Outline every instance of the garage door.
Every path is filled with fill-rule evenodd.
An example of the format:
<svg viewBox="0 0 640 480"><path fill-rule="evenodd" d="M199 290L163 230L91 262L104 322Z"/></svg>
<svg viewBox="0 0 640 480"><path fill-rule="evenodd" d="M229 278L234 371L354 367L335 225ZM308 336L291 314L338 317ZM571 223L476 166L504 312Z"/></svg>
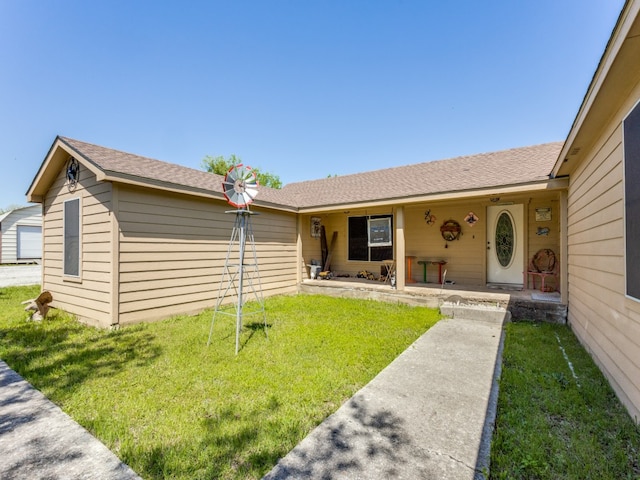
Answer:
<svg viewBox="0 0 640 480"><path fill-rule="evenodd" d="M40 259L42 256L42 235L41 226L19 225L17 227L17 256L18 260L31 259Z"/></svg>

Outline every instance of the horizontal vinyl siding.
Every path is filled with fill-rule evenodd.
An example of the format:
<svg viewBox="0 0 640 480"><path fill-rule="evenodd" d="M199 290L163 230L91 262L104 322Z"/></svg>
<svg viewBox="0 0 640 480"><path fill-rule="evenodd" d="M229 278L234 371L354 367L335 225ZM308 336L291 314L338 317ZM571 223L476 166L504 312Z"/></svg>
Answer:
<svg viewBox="0 0 640 480"><path fill-rule="evenodd" d="M41 205L36 205L31 207L19 209L12 212L0 222L0 249L0 263L18 263L17 227L20 225L37 226L42 225Z"/></svg>
<svg viewBox="0 0 640 480"><path fill-rule="evenodd" d="M448 262L442 269L447 271L445 279L454 281L459 284L474 285L483 285L486 281L484 270L486 251L486 214L485 207L477 200L463 204L445 205L437 206L431 205L414 208L406 208L405 213L405 240L406 255L414 256L412 267L412 280L422 282L424 278L423 266L416 262L423 260L444 260ZM455 220L461 225L462 233L458 240L447 242L443 239L440 229L444 222L450 220ZM427 269L427 279L429 283L438 283L438 267L429 265ZM464 219L471 210L479 219L473 227L465 223ZM436 217L435 223L428 225L424 219L425 211L430 209Z"/></svg>
<svg viewBox="0 0 640 480"><path fill-rule="evenodd" d="M348 217L394 214L393 227L395 231L395 213L389 208L384 209L353 210L348 213L343 212L312 216L321 218L321 223L325 228L327 249L331 249L333 234L337 232L336 242L333 248L330 270L338 275L346 275L355 276L359 271L367 270L379 276L382 262L352 261L348 260ZM301 234L303 262L303 278L309 278L309 270L308 266L313 259L322 264L322 257L321 238L311 237L310 221L311 216L305 215L302 219L302 230Z"/></svg>
<svg viewBox="0 0 640 480"><path fill-rule="evenodd" d="M560 255L560 209L558 194L547 194L538 196L532 198L528 206L528 248L525 254L527 267L537 252L542 249L551 249L556 256L556 264L558 271L563 260ZM551 208L551 221L536 221L536 209L540 208ZM550 232L546 235L538 235L538 228L548 228ZM533 288L533 278L528 275L527 282L527 288ZM538 279L536 287L540 287L540 282ZM557 286L559 289L559 281Z"/></svg>
<svg viewBox="0 0 640 480"><path fill-rule="evenodd" d="M462 201L434 203L405 207L405 255L416 257L412 259L412 280L422 282L424 278L422 260L446 260L447 278L459 284L482 285L486 284L486 246L487 236L486 211L490 203L487 198ZM544 193L531 196L516 196L502 200L525 205L525 218L529 220L525 227L527 232L525 255L526 264L540 248L549 248L559 255L559 240L560 218L558 193ZM330 268L335 274L355 276L360 270L367 270L379 276L382 262L359 262L347 260L348 246L348 218L352 216L394 214L394 231L396 226L396 212L387 207L377 209L355 210L345 213L315 214L325 227L328 245L335 231L339 233ZM310 237L310 214L301 217L302 232L303 278L308 278L309 270L306 266L313 260L321 260L321 239ZM440 226L450 218L460 223L463 233L458 241L447 242L441 237ZM537 222L535 218L535 208L551 208L551 221ZM427 270L427 279L429 283L437 282L437 266L428 265ZM467 225L463 220L471 210L480 218L474 226ZM428 225L424 219L427 209L436 217L435 223ZM549 227L548 236L537 236L537 227Z"/></svg>
<svg viewBox="0 0 640 480"><path fill-rule="evenodd" d="M86 323L107 327L114 323L110 299L111 286L110 275L111 267L110 216L111 183L97 183L94 176L81 165L79 182L74 192L68 192L64 170L60 173L45 197L45 214L43 224L43 268L44 288L52 293L55 306L78 316L80 320ZM81 214L81 275L79 280L63 276L63 202L73 198L80 198Z"/></svg>
<svg viewBox="0 0 640 480"><path fill-rule="evenodd" d="M120 322L124 324L158 319L174 315L197 312L212 306L216 303L236 215L224 213L234 209L221 202L201 200L181 195L164 194L160 195L153 191L122 186L119 190L119 276ZM256 208L251 218L263 296L296 292L296 215L263 211ZM248 241L244 264L250 263L251 249ZM231 258L237 258L237 248Z"/></svg>
<svg viewBox="0 0 640 480"><path fill-rule="evenodd" d="M620 124L608 138L604 139L598 147L578 169L571 174L568 198L568 238L569 322L578 337L592 355L607 377L618 395L633 416L640 417L640 304L625 297L624 260L624 206L622 133Z"/></svg>

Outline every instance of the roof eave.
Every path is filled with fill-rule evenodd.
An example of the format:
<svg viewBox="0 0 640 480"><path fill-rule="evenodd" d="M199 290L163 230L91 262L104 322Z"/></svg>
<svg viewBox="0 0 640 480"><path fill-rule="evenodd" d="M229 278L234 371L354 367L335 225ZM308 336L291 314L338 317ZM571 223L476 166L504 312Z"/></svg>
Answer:
<svg viewBox="0 0 640 480"><path fill-rule="evenodd" d="M627 37L637 19L640 8L640 2L636 0L628 0L623 7L581 104L560 153L552 170L552 177L568 174L571 167L567 165L571 160L578 159L580 153L584 154L590 145L577 145L580 134L591 120L590 113L597 101L602 108L598 120L602 121L603 117L609 118L619 108L620 104L626 93L617 90L618 98L614 102L608 97L604 99L600 98L606 82L611 82L615 80L609 77L616 58L627 44ZM596 140L588 139L592 142Z"/></svg>
<svg viewBox="0 0 640 480"><path fill-rule="evenodd" d="M121 183L134 186L152 188L168 192L191 195L204 198L227 201L222 192L217 192L212 190L196 188L183 185L124 174L111 171L104 171L101 180L109 182ZM296 208L291 206L276 204L271 202L261 201L257 198L255 205L282 211L297 212Z"/></svg>
<svg viewBox="0 0 640 480"><path fill-rule="evenodd" d="M302 214L311 214L330 211L341 211L346 209L369 208L388 206L405 206L411 204L430 202L454 200L477 197L540 192L542 191L561 190L568 188L568 179L564 178L548 179L532 182L494 187L488 187L466 190L443 192L406 197L389 199L381 199L362 202L347 202L338 204L302 207L297 211Z"/></svg>
<svg viewBox="0 0 640 480"><path fill-rule="evenodd" d="M51 163L51 159L56 148L60 141L60 137L57 136L49 149L47 154L41 164L26 193L27 201L34 203L42 203L44 196L44 192L40 193L35 193L41 189L47 173L49 170L49 164Z"/></svg>

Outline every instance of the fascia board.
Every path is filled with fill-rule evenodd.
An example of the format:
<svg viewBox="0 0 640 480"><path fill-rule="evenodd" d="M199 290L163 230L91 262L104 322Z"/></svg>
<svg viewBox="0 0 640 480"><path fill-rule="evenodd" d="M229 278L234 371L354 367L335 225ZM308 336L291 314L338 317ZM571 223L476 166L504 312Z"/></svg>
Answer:
<svg viewBox="0 0 640 480"><path fill-rule="evenodd" d="M142 179L138 177L130 175L118 174L114 172L104 171L102 176L101 181L120 183L140 187L151 188L168 192L183 194L218 200L226 201L222 192L200 189L148 179ZM297 208L274 204L267 202L262 202L257 199L252 205L284 211L293 213L297 213Z"/></svg>
<svg viewBox="0 0 640 480"><path fill-rule="evenodd" d="M385 199L374 201L355 203L347 203L335 205L329 205L300 208L297 213L304 214L309 214L332 211L340 211L361 208L369 208L395 206L406 206L412 204L441 201L449 201L486 196L493 196L531 192L531 193L554 190L560 190L568 188L568 179L564 178L555 179L538 182L500 187L491 187L480 189L441 193L392 199Z"/></svg>

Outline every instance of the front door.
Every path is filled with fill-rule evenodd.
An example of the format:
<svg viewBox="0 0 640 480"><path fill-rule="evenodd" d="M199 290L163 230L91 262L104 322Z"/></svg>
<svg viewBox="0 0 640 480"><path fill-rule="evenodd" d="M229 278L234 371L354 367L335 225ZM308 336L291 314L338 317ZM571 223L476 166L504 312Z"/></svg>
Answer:
<svg viewBox="0 0 640 480"><path fill-rule="evenodd" d="M523 204L508 205L488 206L487 211L487 283L507 284L522 287L524 275L524 243Z"/></svg>

